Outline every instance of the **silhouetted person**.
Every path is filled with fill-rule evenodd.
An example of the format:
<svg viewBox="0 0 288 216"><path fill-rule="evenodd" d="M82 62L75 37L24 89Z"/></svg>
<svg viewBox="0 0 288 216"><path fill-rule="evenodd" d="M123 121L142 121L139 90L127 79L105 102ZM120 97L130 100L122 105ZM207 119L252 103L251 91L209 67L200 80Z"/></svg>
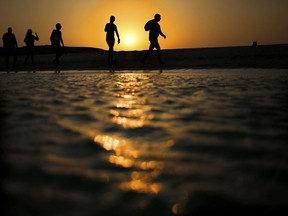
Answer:
<svg viewBox="0 0 288 216"><path fill-rule="evenodd" d="M3 46L5 54L5 63L7 68L9 68L9 62L10 56L13 56L13 66L16 67L17 59L17 50L18 46L17 41L15 36L12 32L12 28L10 26L8 29L8 32L4 34L2 38L3 42Z"/></svg>
<svg viewBox="0 0 288 216"><path fill-rule="evenodd" d="M62 27L60 23L57 23L56 25L56 29L53 30L51 35L50 38L51 43L53 51L55 52L56 56L54 60L53 59L54 64L58 66L60 65L59 60L62 55L64 51L64 43L62 38L62 34L60 30L61 30Z"/></svg>
<svg viewBox="0 0 288 216"><path fill-rule="evenodd" d="M31 29L29 29L26 34L24 41L26 44L26 56L24 64L25 66L27 63L30 56L31 60L31 61L33 65L35 64L34 59L34 44L35 40L39 41L39 38L36 32L35 31L35 35L33 35L33 33Z"/></svg>
<svg viewBox="0 0 288 216"><path fill-rule="evenodd" d="M146 53L143 59L142 58L142 63L146 64L145 63L147 58L153 50L155 47L157 50L157 52L159 63L163 64L164 63L162 60L161 54L161 50L160 46L158 42L158 36L160 35L166 39L166 36L162 33L160 25L157 23L161 20L161 16L159 14L155 14L154 19L147 22L144 27L146 31L149 31L149 38L150 44L149 49Z"/></svg>
<svg viewBox="0 0 288 216"><path fill-rule="evenodd" d="M119 34L117 28L118 27L114 24L115 18L116 17L112 16L110 18L110 23L107 23L105 27L106 37L106 41L109 47L108 58L108 64L114 64L113 61L113 55L115 40L114 35L115 31L118 39L118 44L120 43L120 39Z"/></svg>

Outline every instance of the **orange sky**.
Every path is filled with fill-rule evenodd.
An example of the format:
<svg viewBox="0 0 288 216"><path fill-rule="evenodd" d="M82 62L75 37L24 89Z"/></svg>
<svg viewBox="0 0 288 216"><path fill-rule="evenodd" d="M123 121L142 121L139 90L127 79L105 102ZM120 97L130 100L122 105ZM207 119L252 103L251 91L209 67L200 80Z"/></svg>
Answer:
<svg viewBox="0 0 288 216"><path fill-rule="evenodd" d="M110 15L114 15L121 39L120 45L115 45L115 50L137 50L148 49L148 33L144 31L144 24L153 17L155 13L160 13L162 17L160 23L162 30L166 35L168 39L159 38L160 44L163 49L205 47L239 46L252 44L252 41L258 41L258 44L277 44L288 43L288 30L287 26L288 14L288 0L282 0L160 0L64 0L0 0L0 33L4 34L8 27L12 27L20 46L24 45L23 40L28 27L38 32L40 39L35 45L43 45L50 44L49 39L52 30L57 22L61 22L63 38L66 46L86 46L106 49L104 26L109 20Z"/></svg>

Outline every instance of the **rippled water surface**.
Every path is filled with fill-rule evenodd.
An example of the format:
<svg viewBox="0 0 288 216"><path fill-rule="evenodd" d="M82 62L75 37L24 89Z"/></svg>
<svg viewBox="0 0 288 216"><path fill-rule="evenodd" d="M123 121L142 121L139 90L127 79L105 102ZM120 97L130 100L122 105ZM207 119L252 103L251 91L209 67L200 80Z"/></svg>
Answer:
<svg viewBox="0 0 288 216"><path fill-rule="evenodd" d="M288 181L287 127L288 123L288 71L278 70L235 69L227 70L130 71L115 72L67 71L59 73L49 72L0 74L1 94L2 137L3 159L6 164L7 170L3 187L8 200L7 210L13 215L82 215L189 215L208 212L223 212L234 213L254 210L273 211L287 207Z"/></svg>

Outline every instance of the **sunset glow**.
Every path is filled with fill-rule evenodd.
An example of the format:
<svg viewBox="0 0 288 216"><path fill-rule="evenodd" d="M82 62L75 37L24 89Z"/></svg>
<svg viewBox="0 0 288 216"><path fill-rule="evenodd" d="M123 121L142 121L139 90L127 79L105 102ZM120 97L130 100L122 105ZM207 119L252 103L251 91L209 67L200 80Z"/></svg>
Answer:
<svg viewBox="0 0 288 216"><path fill-rule="evenodd" d="M8 27L12 27L20 46L24 45L23 41L26 31L30 28L38 33L40 40L35 45L50 45L49 37L57 22L62 24L63 38L67 46L83 46L107 49L104 28L112 14L116 17L115 24L117 25L121 40L121 44L115 44L115 50L140 50L147 49L149 45L148 34L144 29L145 23L153 18L155 13L161 14L162 18L160 22L163 33L167 34L167 39L159 38L159 43L163 49L205 47L234 46L250 45L252 41L256 41L260 44L281 44L288 43L288 31L286 22L288 18L288 1L278 0L273 1L267 0L252 0L248 1L234 0L213 1L209 0L147 0L143 1L127 0L63 0L59 1L53 0L15 0L11 1L1 1L0 6L1 10L0 17L1 21L0 28L2 35L6 32Z"/></svg>
<svg viewBox="0 0 288 216"><path fill-rule="evenodd" d="M131 36L127 35L129 36L126 36L125 41L125 43L129 46L133 45L135 43L135 39Z"/></svg>

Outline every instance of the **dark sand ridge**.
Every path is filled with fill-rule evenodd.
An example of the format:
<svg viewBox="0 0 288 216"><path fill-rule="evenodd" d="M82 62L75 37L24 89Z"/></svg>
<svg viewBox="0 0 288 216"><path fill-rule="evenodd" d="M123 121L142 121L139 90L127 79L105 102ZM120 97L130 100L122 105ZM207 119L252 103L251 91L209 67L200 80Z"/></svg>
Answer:
<svg viewBox="0 0 288 216"><path fill-rule="evenodd" d="M282 45L270 45L254 46L230 47L208 48L175 49L171 50L162 50L163 58L166 64L160 66L157 60L156 51L151 54L144 66L140 61L146 51L118 51L114 53L115 65L114 69L119 70L127 70L164 69L217 68L288 68L288 44ZM107 51L95 48L75 47L66 47L67 54L64 54L61 58L61 66L58 68L52 64L55 55L51 52L51 48L48 46L39 46L35 47L35 57L36 65L31 65L23 66L25 55L25 47L20 47L18 54L17 71L43 71L59 69L62 70L104 70L112 68L107 63ZM3 49L1 48L1 52L0 71L7 71L4 62ZM16 70L11 68L11 71ZM12 57L10 61L12 62Z"/></svg>

